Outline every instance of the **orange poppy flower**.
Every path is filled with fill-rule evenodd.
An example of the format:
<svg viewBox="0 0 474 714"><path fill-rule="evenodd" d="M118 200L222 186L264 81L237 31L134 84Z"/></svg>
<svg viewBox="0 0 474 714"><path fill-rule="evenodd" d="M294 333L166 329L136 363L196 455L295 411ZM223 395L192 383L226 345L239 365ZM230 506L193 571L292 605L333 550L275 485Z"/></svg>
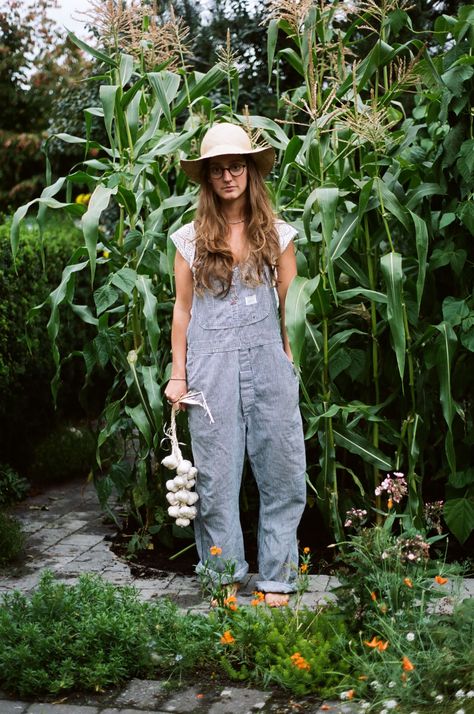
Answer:
<svg viewBox="0 0 474 714"><path fill-rule="evenodd" d="M303 550L304 555L305 554L309 554L310 553L310 549L309 547L305 547Z"/></svg>
<svg viewBox="0 0 474 714"><path fill-rule="evenodd" d="M305 658L301 656L300 652L295 652L290 658L292 662L293 665L299 669L305 670L309 671L310 667L310 665Z"/></svg>
<svg viewBox="0 0 474 714"><path fill-rule="evenodd" d="M437 584L441 585L445 585L448 581L448 579L443 577L439 575L436 575L434 579Z"/></svg>
<svg viewBox="0 0 474 714"><path fill-rule="evenodd" d="M375 635L370 642L364 640L364 644L369 647L378 649L380 651L385 651L390 643L387 641L384 642L377 637Z"/></svg>
<svg viewBox="0 0 474 714"><path fill-rule="evenodd" d="M223 603L225 607L227 607L232 611L236 611L237 609L237 600L236 596L232 595L224 599Z"/></svg>
<svg viewBox="0 0 474 714"><path fill-rule="evenodd" d="M409 671L413 671L415 668L411 661L410 661L408 657L404 656L402 659L402 667L405 672Z"/></svg>
<svg viewBox="0 0 474 714"><path fill-rule="evenodd" d="M376 602L375 601L377 600L377 596L375 592L373 590L370 594L372 601Z"/></svg>
<svg viewBox="0 0 474 714"><path fill-rule="evenodd" d="M413 588L413 584L410 578L406 577L403 582L409 588Z"/></svg>
<svg viewBox="0 0 474 714"><path fill-rule="evenodd" d="M348 690L346 694L348 700L349 699L353 699L353 698L355 695L355 690L353 689L349 690Z"/></svg>
<svg viewBox="0 0 474 714"><path fill-rule="evenodd" d="M308 570L308 564L304 563L300 566L300 572L302 573L306 573Z"/></svg>
<svg viewBox="0 0 474 714"><path fill-rule="evenodd" d="M226 644L232 644L235 642L235 638L231 634L230 630L226 630L220 639L220 643L225 645Z"/></svg>
<svg viewBox="0 0 474 714"><path fill-rule="evenodd" d="M210 552L212 556L221 555L222 553L222 548L219 547L215 545L214 545L210 547Z"/></svg>

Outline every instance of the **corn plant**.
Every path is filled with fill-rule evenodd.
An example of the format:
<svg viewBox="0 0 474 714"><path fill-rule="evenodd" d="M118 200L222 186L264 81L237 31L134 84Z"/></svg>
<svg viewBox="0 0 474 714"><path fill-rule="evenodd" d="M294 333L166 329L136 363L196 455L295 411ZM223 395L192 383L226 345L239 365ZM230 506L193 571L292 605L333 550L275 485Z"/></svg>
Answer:
<svg viewBox="0 0 474 714"><path fill-rule="evenodd" d="M256 116L251 121L264 129L281 156L274 202L300 229L299 275L290 288L285 312L296 364L301 368L304 413L310 460L309 477L326 521L331 523L337 537L343 539L341 513L356 502L368 503L384 472L393 468L405 471L409 485L408 514L421 526L422 499L429 477L444 478L453 495L445 505L445 519L459 540L464 541L474 526L473 476L467 454L472 441L472 378L464 373L473 351L472 239L472 167L473 145L471 112L473 8L463 7L458 18L441 18L436 25L437 53L429 53L420 38L397 43L397 33L410 22L403 2L357 3L346 14L347 3L294 3L289 0L273 0L268 31L268 71L286 61L301 75L301 85L279 95L283 117L278 125ZM278 36L284 36L286 46L276 52ZM363 42L365 57L357 57L357 47ZM444 47L449 31L453 47Z"/></svg>
<svg viewBox="0 0 474 714"><path fill-rule="evenodd" d="M108 503L114 489L143 526L142 534L133 543L147 545L149 533L159 531L164 522L164 478L156 479L159 461L154 459L163 435L163 412L161 392L169 359L169 332L173 290L172 271L174 253L167 241L167 229L176 229L189 215L195 198L176 169L180 149L188 150L199 125L196 115L209 107L205 96L225 78L224 70L217 65L204 75L191 71L186 62L185 28L173 15L168 23L157 26L145 7L122 8L107 2L101 11L97 6L94 18L106 48L96 49L71 34L71 39L99 63L102 74L91 79L100 82L100 106L85 108L87 135L83 138L60 133L56 139L84 146L84 162L67 176L51 181L39 198L18 209L14 217L11 239L14 256L21 249L18 226L31 207L36 206L38 224L43 227L47 210L59 209L80 218L85 243L65 267L60 285L48 297L50 315L48 326L57 371L53 383L53 394L57 391L62 363L73 356L59 354L60 312L66 306L92 328L92 338L76 356L84 360L87 383L96 368L111 374L111 384L98 432L97 459L101 463L101 452L107 441L120 435L123 448L109 472L96 480L101 504L111 512ZM90 273L91 302L85 305L75 303L75 277L82 272ZM96 142L90 132L93 117L102 118L108 139L106 145ZM116 212L112 230L106 230L100 220L107 208ZM86 205L74 201L74 194L85 185L91 195Z"/></svg>

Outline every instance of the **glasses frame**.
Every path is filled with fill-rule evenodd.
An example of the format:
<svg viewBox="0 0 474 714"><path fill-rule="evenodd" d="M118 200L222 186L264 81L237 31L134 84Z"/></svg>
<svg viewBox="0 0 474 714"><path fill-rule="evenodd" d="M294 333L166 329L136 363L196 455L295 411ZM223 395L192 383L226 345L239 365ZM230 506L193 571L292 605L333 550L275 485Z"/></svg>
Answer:
<svg viewBox="0 0 474 714"><path fill-rule="evenodd" d="M225 171L228 171L233 178L240 177L244 172L247 167L247 163L245 163L238 161L234 161L230 166L226 166L210 165L208 171L210 180L220 180L224 177ZM232 170L232 165L239 165L240 167L239 171ZM219 172L219 175L213 175L213 172Z"/></svg>

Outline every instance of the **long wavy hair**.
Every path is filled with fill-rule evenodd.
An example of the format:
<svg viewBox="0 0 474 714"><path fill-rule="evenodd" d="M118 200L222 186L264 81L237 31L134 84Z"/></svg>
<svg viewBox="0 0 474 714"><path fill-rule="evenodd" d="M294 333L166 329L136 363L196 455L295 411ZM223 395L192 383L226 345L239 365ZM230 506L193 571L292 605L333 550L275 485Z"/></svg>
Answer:
<svg viewBox="0 0 474 714"><path fill-rule="evenodd" d="M233 257L228 240L229 227L222 213L221 204L208 179L208 166L206 161L195 220L195 239L194 282L196 291L201 295L206 289L217 295L226 296L232 283ZM267 268L274 279L280 252L279 238L275 225L276 216L271 206L266 187L261 175L251 158L246 155L247 171L247 181L245 215L246 223L246 236L249 248L249 258L241 269L242 279L248 284L255 285L264 282Z"/></svg>

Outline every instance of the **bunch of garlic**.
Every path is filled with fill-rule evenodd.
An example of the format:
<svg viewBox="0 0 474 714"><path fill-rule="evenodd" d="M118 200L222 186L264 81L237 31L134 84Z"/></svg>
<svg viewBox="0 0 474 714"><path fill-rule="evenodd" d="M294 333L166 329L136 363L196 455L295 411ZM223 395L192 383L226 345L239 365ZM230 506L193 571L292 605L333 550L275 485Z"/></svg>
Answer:
<svg viewBox="0 0 474 714"><path fill-rule="evenodd" d="M198 494L191 490L196 482L197 470L189 460L183 459L176 435L175 409L173 404L171 419L171 428L169 434L172 446L172 453L164 458L161 463L167 468L171 470L176 470L176 476L172 479L166 481L166 485L167 491L166 498L169 504L168 513L171 517L176 519L176 526L185 527L189 525L191 520L195 518L197 511L195 504L198 500Z"/></svg>

